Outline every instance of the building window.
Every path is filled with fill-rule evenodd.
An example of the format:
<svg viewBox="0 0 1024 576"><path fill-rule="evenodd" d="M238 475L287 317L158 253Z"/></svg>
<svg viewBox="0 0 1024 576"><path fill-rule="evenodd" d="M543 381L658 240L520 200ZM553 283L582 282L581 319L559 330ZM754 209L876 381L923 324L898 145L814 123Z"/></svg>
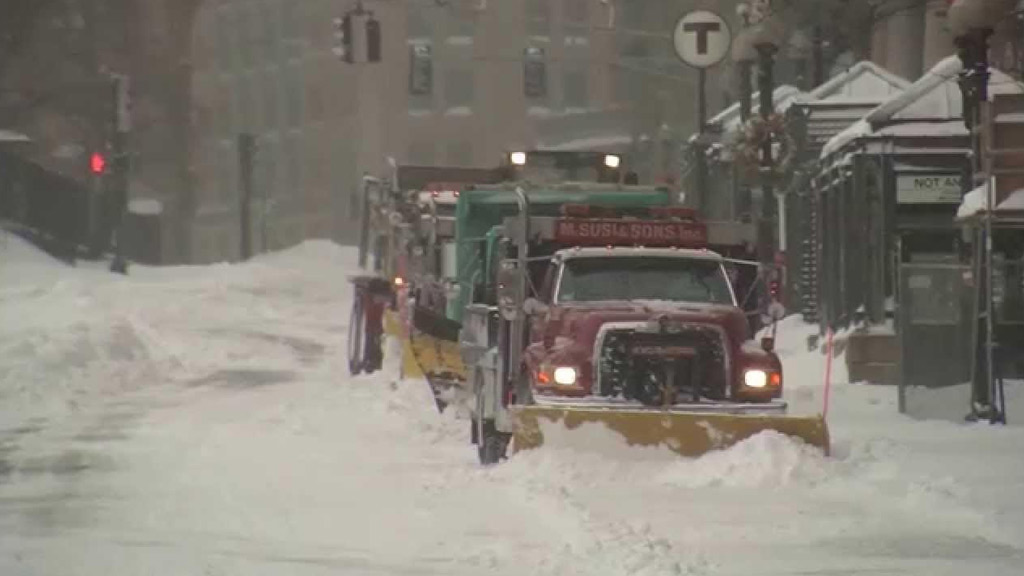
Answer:
<svg viewBox="0 0 1024 576"><path fill-rule="evenodd" d="M565 108L585 108L589 105L588 92L588 73L584 70L568 70L563 77L563 100Z"/></svg>
<svg viewBox="0 0 1024 576"><path fill-rule="evenodd" d="M287 114L287 125L291 128L299 127L302 123L304 109L304 83L300 68L296 65L289 65L286 72Z"/></svg>
<svg viewBox="0 0 1024 576"><path fill-rule="evenodd" d="M281 105L281 93L282 88L280 84L278 75L271 70L264 71L262 80L264 97L264 107L263 111L264 129L267 131L274 131L280 129Z"/></svg>
<svg viewBox="0 0 1024 576"><path fill-rule="evenodd" d="M529 47L524 50L524 66L523 70L524 78L524 94L527 98L534 99L546 98L548 93L547 84L547 68L545 51L543 48Z"/></svg>
<svg viewBox="0 0 1024 576"><path fill-rule="evenodd" d="M419 96L430 95L433 90L433 72L432 49L430 45L426 44L415 44L410 46L410 66L409 89L410 94Z"/></svg>
<svg viewBox="0 0 1024 576"><path fill-rule="evenodd" d="M236 87L237 107L237 114L238 124L240 131L251 130L254 126L254 112L256 105L254 102L255 97L254 90L255 86L251 74L247 74L241 77Z"/></svg>
<svg viewBox="0 0 1024 576"><path fill-rule="evenodd" d="M432 39L434 26L432 15L434 8L420 5L412 5L407 10L407 37L411 39Z"/></svg>
<svg viewBox="0 0 1024 576"><path fill-rule="evenodd" d="M449 24L447 32L449 44L463 44L472 43L476 28L476 19L471 15L458 14L448 19Z"/></svg>
<svg viewBox="0 0 1024 576"><path fill-rule="evenodd" d="M408 162L413 165L434 165L434 142L430 140L413 141L409 146L408 153Z"/></svg>
<svg viewBox="0 0 1024 576"><path fill-rule="evenodd" d="M232 14L227 6L222 6L216 12L216 35L217 41L216 45L218 66L221 73L229 74L234 71L236 64L236 60L234 57L236 44L235 39L237 31L231 20Z"/></svg>
<svg viewBox="0 0 1024 576"><path fill-rule="evenodd" d="M243 66L247 70L252 69L256 64L260 38L262 28L258 12L255 4L239 4L238 33Z"/></svg>
<svg viewBox="0 0 1024 576"><path fill-rule="evenodd" d="M473 162L472 146L469 141L462 140L448 142L446 152L446 164L454 166L472 166Z"/></svg>
<svg viewBox="0 0 1024 576"><path fill-rule="evenodd" d="M448 110L458 109L471 108L474 97L474 79L472 71L467 68L455 68L447 71L445 75L445 87L444 91L445 105Z"/></svg>
<svg viewBox="0 0 1024 576"><path fill-rule="evenodd" d="M589 0L564 0L563 6L564 8L564 16L566 24L581 25L587 25L589 22Z"/></svg>
<svg viewBox="0 0 1024 576"><path fill-rule="evenodd" d="M277 62L280 56L279 49L282 32L287 30L287 24L278 19L280 12L274 9L273 0L269 0L264 3L262 14L262 36L260 40L263 50L262 56L264 65ZM285 5L291 4L286 1Z"/></svg>
<svg viewBox="0 0 1024 576"><path fill-rule="evenodd" d="M648 6L648 0L625 0L620 2L622 16L621 23L624 28L634 30L640 30L644 28L644 23L646 20L646 10Z"/></svg>
<svg viewBox="0 0 1024 576"><path fill-rule="evenodd" d="M526 5L526 29L529 36L549 37L550 33L550 0L527 0Z"/></svg>

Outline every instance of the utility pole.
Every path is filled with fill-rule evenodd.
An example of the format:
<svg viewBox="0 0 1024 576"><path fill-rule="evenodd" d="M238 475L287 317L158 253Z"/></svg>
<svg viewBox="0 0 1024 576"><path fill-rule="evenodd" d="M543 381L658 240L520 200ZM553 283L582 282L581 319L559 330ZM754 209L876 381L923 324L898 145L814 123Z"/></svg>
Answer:
<svg viewBox="0 0 1024 576"><path fill-rule="evenodd" d="M111 137L110 141L112 168L108 191L111 195L108 204L112 217L111 226L114 237L114 256L110 266L112 272L123 274L128 273L128 263L124 253L125 233L124 225L127 209L130 166L130 158L127 145L128 136L131 130L131 106L129 77L125 75L113 75L111 83L113 94L113 112Z"/></svg>
<svg viewBox="0 0 1024 576"><path fill-rule="evenodd" d="M762 213L758 229L759 235L759 260L766 265L774 261L775 242L774 235L774 223L776 216L773 182L771 176L774 172L773 143L771 138L765 138L762 143L761 156L762 177L761 181L762 193ZM774 76L773 71L776 46L769 43L761 43L756 46L759 58L758 78L759 90L759 113L767 126L774 111Z"/></svg>
<svg viewBox="0 0 1024 576"><path fill-rule="evenodd" d="M825 81L824 54L824 32L821 23L814 26L812 41L812 80L811 87L815 88L822 85Z"/></svg>
<svg viewBox="0 0 1024 576"><path fill-rule="evenodd" d="M241 258L244 262L252 257L252 237L251 208L253 192L253 170L255 151L255 139L252 134L243 133L238 135L237 143L239 162L239 170L241 187L240 194L240 220Z"/></svg>

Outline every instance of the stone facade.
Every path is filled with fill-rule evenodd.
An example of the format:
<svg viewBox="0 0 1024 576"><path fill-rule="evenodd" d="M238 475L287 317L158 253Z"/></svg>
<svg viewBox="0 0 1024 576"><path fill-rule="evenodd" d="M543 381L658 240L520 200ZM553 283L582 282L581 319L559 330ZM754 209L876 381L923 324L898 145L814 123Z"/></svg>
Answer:
<svg viewBox="0 0 1024 576"><path fill-rule="evenodd" d="M874 62L903 77L916 79L944 58L955 52L954 39L947 21L948 0L872 0L875 10L871 50L871 57ZM1024 35L1024 25L1020 14L1008 14L996 30L991 41L991 57L993 66L1019 79L1024 71L1024 56L1022 42Z"/></svg>

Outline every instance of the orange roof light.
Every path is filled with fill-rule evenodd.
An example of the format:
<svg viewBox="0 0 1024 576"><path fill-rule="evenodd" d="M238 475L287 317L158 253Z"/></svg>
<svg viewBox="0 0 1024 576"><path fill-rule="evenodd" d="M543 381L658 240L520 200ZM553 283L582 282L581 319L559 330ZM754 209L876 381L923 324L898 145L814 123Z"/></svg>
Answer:
<svg viewBox="0 0 1024 576"><path fill-rule="evenodd" d="M591 212L591 208L589 205L581 204L564 204L561 209L563 215L570 217L585 218L590 216Z"/></svg>

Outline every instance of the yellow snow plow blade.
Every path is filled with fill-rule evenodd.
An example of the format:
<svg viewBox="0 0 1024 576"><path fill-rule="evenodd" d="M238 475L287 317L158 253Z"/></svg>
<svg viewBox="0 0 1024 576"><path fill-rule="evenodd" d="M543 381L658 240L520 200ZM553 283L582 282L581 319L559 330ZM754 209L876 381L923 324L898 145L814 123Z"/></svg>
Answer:
<svg viewBox="0 0 1024 576"><path fill-rule="evenodd" d="M826 422L821 416L757 415L686 412L651 410L604 409L531 405L512 407L514 430L512 448L514 452L536 448L545 444L544 430L552 427L573 430L590 423L602 424L623 438L629 446L656 447L663 446L683 456L693 457L734 445L765 430L772 430L801 440L820 449L828 456L830 443Z"/></svg>
<svg viewBox="0 0 1024 576"><path fill-rule="evenodd" d="M433 375L445 375L449 378L465 379L465 371L460 352L458 343L422 333L408 335L402 327L397 313L389 310L385 314L385 331L389 336L399 339L402 345L402 373L404 378L421 378Z"/></svg>

